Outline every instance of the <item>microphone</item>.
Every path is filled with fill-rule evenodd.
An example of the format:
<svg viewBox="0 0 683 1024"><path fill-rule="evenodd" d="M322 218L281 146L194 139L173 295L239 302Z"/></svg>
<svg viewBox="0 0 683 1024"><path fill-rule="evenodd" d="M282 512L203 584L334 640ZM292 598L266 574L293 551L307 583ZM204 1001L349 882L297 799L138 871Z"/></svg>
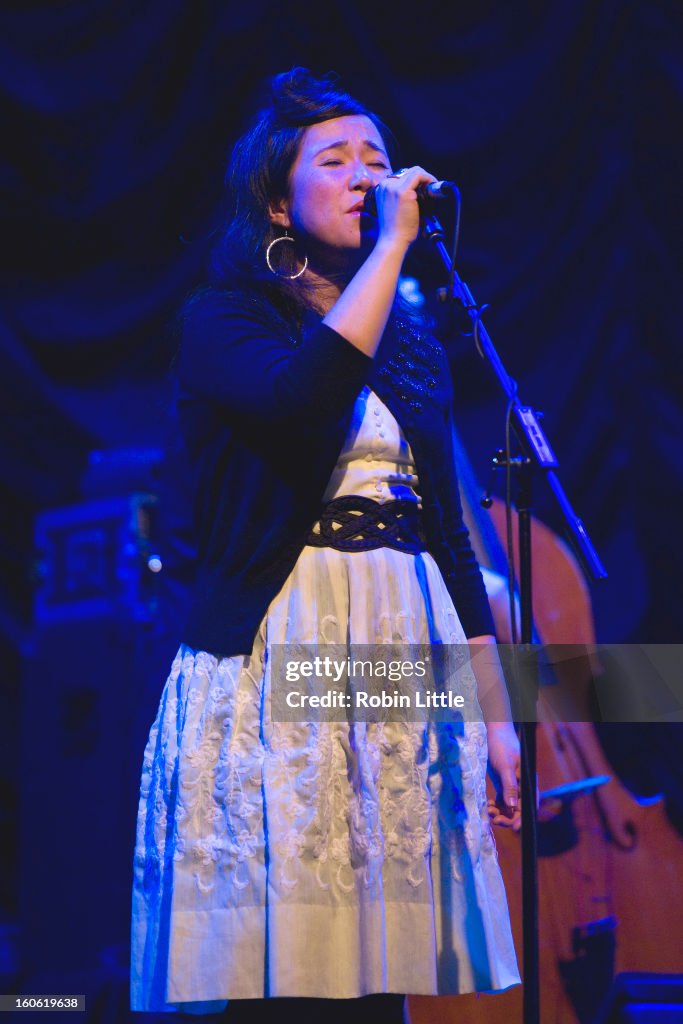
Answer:
<svg viewBox="0 0 683 1024"><path fill-rule="evenodd" d="M448 198L457 192L457 187L452 181L437 181L417 186L418 204L422 206L428 203ZM377 216L376 195L377 186L373 186L366 192L364 197L363 212L373 216Z"/></svg>

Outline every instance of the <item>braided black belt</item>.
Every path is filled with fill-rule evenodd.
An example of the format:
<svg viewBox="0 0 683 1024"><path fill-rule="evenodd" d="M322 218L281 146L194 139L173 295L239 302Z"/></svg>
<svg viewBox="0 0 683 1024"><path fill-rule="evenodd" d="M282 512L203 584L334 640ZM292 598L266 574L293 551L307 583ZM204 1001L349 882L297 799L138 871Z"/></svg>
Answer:
<svg viewBox="0 0 683 1024"><path fill-rule="evenodd" d="M426 550L420 513L415 501L407 499L398 499L383 503L359 495L346 495L336 499L326 505L318 521L320 532L311 531L306 541L309 546L330 547L343 551L365 551L382 547L387 547L414 554Z"/></svg>

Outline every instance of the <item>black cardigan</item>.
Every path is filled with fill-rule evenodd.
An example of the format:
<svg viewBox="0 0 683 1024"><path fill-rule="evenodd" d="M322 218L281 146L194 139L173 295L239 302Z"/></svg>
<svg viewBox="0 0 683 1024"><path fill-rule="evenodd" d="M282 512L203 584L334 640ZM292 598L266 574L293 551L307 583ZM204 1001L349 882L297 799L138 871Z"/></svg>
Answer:
<svg viewBox="0 0 683 1024"><path fill-rule="evenodd" d="M452 385L446 354L438 341L405 321L392 321L373 360L311 313L298 333L270 304L255 296L208 292L192 305L185 321L179 361L178 396L180 423L195 476L195 519L199 545L199 565L193 602L182 638L189 646L219 655L249 654L262 617L289 575L320 512L322 497L348 432L354 403L364 384L371 386L397 419L411 447L419 480L427 547L438 564L467 636L493 633L493 624L483 581L463 523L454 458L451 403Z"/></svg>

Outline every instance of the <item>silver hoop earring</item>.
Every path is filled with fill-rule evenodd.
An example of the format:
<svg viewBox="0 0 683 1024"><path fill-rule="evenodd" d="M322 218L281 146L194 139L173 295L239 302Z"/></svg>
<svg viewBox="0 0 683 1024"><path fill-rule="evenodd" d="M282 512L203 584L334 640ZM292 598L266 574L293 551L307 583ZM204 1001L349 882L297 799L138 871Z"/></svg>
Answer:
<svg viewBox="0 0 683 1024"><path fill-rule="evenodd" d="M294 244L295 240L288 235L286 230L285 234L275 238L267 247L265 257L268 268L276 277L283 279L293 280L298 278L303 275L308 265L308 257L305 256L303 267L297 273L291 274L281 273L273 267L270 257L271 251L276 244L286 241Z"/></svg>

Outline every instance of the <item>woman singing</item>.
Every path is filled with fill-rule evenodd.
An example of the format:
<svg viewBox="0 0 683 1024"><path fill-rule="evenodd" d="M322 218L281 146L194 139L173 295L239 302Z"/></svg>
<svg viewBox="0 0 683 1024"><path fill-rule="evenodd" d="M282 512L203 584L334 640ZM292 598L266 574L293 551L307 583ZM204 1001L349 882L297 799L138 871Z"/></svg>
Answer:
<svg viewBox="0 0 683 1024"><path fill-rule="evenodd" d="M401 1021L403 993L441 994L504 989L520 981L490 823L519 827L518 750L482 579L462 520L452 442L451 378L444 349L396 295L404 256L419 234L418 187L436 179L419 166L392 171L392 137L380 119L328 80L297 68L272 80L272 101L234 148L228 178L230 212L214 252L210 283L187 303L178 373L179 417L196 477L193 481L200 560L194 603L145 750L136 844L132 942L132 1007L139 1010L217 1011L228 1001L227 1019L240 1020L248 1001L259 999L259 1020L337 1019ZM477 645L471 696L477 712L458 721L361 721L350 712L337 721L278 721L272 711L273 645ZM486 808L486 752L498 790L496 805ZM364 198L373 187L377 216L364 212Z"/></svg>

